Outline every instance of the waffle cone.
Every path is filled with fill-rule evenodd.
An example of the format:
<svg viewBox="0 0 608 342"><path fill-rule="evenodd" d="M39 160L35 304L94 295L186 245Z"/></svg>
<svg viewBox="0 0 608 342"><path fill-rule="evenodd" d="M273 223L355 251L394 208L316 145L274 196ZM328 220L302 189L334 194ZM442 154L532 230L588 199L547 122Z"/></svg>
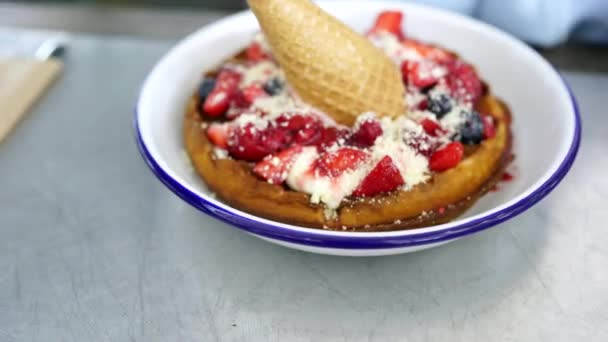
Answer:
<svg viewBox="0 0 608 342"><path fill-rule="evenodd" d="M372 111L381 116L393 117L405 113L405 91L398 68L386 55L365 38L308 0L248 0L249 5L257 18L276 59L284 71L287 80L303 100L322 110L342 124L352 125L358 115L367 111Z"/></svg>

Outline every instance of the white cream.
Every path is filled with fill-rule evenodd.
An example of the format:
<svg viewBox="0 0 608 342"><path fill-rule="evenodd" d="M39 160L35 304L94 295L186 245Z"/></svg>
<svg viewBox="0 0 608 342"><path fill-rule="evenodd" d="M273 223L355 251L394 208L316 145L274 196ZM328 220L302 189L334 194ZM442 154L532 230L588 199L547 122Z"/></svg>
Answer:
<svg viewBox="0 0 608 342"><path fill-rule="evenodd" d="M305 147L301 153L296 159L288 174L286 182L292 189L310 194L310 202L314 204L324 203L328 209L334 209L338 208L343 199L350 195L357 187L369 172L369 165L363 165L355 170L343 172L339 177L322 176L312 170L313 163L319 156L315 147Z"/></svg>

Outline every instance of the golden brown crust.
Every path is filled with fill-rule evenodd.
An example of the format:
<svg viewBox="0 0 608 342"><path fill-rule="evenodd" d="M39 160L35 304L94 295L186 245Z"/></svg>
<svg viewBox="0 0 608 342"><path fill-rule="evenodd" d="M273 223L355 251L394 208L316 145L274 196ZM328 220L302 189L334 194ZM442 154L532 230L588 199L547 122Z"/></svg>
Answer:
<svg viewBox="0 0 608 342"><path fill-rule="evenodd" d="M479 102L477 106L478 110L493 117L496 123L496 137L485 140L477 148L470 152L458 166L445 172L434 174L429 182L419 185L408 191L400 191L345 203L338 211L337 220L326 220L323 207L311 204L307 194L287 189L283 186L270 184L256 177L251 171L251 164L230 159L216 159L213 150L213 146L208 139L202 126L202 120L196 109L197 100L194 96L188 104L183 127L186 149L198 174L204 179L210 190L214 192L225 202L234 207L259 216L278 221L316 228L358 231L381 231L407 229L433 225L446 222L460 215L499 180L511 158L510 112L504 103L488 93Z"/></svg>

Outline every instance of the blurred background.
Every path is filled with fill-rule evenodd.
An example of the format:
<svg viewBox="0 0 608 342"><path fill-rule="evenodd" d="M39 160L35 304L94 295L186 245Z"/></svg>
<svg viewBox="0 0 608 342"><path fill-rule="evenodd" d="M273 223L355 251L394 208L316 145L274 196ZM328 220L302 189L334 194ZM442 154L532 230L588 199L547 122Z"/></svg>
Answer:
<svg viewBox="0 0 608 342"><path fill-rule="evenodd" d="M138 36L143 38L175 40L224 15L246 8L246 0L26 0L5 2L0 0L0 26L9 26L50 29L101 34ZM531 44L560 69L608 73L608 0L404 0L441 7L478 18L506 30Z"/></svg>

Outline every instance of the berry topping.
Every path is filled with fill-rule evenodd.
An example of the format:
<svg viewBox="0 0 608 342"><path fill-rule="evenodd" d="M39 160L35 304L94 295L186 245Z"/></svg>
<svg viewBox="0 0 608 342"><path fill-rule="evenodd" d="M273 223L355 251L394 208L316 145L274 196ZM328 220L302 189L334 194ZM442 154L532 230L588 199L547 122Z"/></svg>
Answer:
<svg viewBox="0 0 608 342"><path fill-rule="evenodd" d="M216 82L214 78L206 77L205 77L201 83L198 89L198 95L201 102L202 103L203 103L209 94L214 88Z"/></svg>
<svg viewBox="0 0 608 342"><path fill-rule="evenodd" d="M276 120L276 125L295 132L302 129L307 128L312 128L316 127L321 124L317 117L310 115L294 114L290 113L286 113L279 116Z"/></svg>
<svg viewBox="0 0 608 342"><path fill-rule="evenodd" d="M211 143L226 150L233 159L251 163L253 174L271 184L284 184L294 190L310 194L311 203L323 203L330 209L339 209L340 202L348 196L359 197L370 197L400 189L407 183L408 188L427 181L430 172L442 172L456 167L465 158L465 145L473 145L496 136L498 123L490 116L480 114L473 110L484 89L475 69L451 53L435 46L404 37L402 30L403 16L400 11L384 11L378 17L373 27L368 33L370 40L400 67L407 92L404 96L412 115L400 117L394 120L377 118L373 113L361 113L353 127L346 127L336 123L319 109L303 102L283 78L281 68L273 58L261 32L245 50L246 61L242 61L240 56L224 66L215 78L204 78L198 89L199 108L207 121L206 135ZM215 156L222 157L226 154L224 150L214 150ZM446 207L436 209L438 215L445 215Z"/></svg>
<svg viewBox="0 0 608 342"><path fill-rule="evenodd" d="M276 154L267 156L253 167L253 172L267 181L272 184L280 184L284 182L293 163L297 155L302 151L302 147L298 145L295 145Z"/></svg>
<svg viewBox="0 0 608 342"><path fill-rule="evenodd" d="M420 123L427 134L433 137L435 137L439 135L446 133L445 132L442 128L439 123L433 120L424 118Z"/></svg>
<svg viewBox="0 0 608 342"><path fill-rule="evenodd" d="M482 115L483 125L483 136L485 139L489 139L493 138L496 134L496 130L494 120L491 116L487 115Z"/></svg>
<svg viewBox="0 0 608 342"><path fill-rule="evenodd" d="M484 134L484 123L481 117L478 113L474 111L464 112L465 120L462 124L459 129L460 133L460 141L465 144L469 145L473 145L478 144L482 141Z"/></svg>
<svg viewBox="0 0 608 342"><path fill-rule="evenodd" d="M430 88L436 84L442 75L442 72L436 64L430 61L415 62L411 61L404 61L401 66L401 70L404 82L405 82L409 85L422 89Z"/></svg>
<svg viewBox="0 0 608 342"><path fill-rule="evenodd" d="M238 89L233 95L231 99L229 104L229 108L225 115L227 119L232 120L239 116L243 113L247 111L250 105L244 94L242 90Z"/></svg>
<svg viewBox="0 0 608 342"><path fill-rule="evenodd" d="M210 116L219 116L225 113L229 106L233 96L237 91L241 76L238 72L228 69L223 69L219 74L217 78L213 89L206 98L203 105L203 109L206 114Z"/></svg>
<svg viewBox="0 0 608 342"><path fill-rule="evenodd" d="M334 127L331 126L322 128L319 140L314 144L321 150L334 144L347 136L349 132L347 129L341 129Z"/></svg>
<svg viewBox="0 0 608 342"><path fill-rule="evenodd" d="M446 83L453 97L467 103L475 103L482 94L482 85L473 67L461 60L455 60L447 65L449 72L446 78Z"/></svg>
<svg viewBox="0 0 608 342"><path fill-rule="evenodd" d="M427 98L423 99L417 104L416 108L419 110L423 111L428 109L429 102Z"/></svg>
<svg viewBox="0 0 608 342"><path fill-rule="evenodd" d="M217 146L221 148L227 148L228 143L229 129L230 125L228 124L212 123L207 130L207 135L210 141Z"/></svg>
<svg viewBox="0 0 608 342"><path fill-rule="evenodd" d="M383 133L382 127L378 121L374 119L369 119L371 120L366 120L357 125L358 126L356 130L350 137L347 144L363 148L372 146L377 138Z"/></svg>
<svg viewBox="0 0 608 342"><path fill-rule="evenodd" d="M406 48L415 50L420 56L426 59L429 59L439 64L444 64L454 60L454 56L444 50L421 42L413 39L406 39L402 41L402 45Z"/></svg>
<svg viewBox="0 0 608 342"><path fill-rule="evenodd" d="M347 170L354 170L363 162L367 159L368 154L360 150L348 147L344 147L332 152L326 152L317 159L315 165L315 170L322 176L330 176L337 177Z"/></svg>
<svg viewBox="0 0 608 342"><path fill-rule="evenodd" d="M269 94L272 95L276 95L280 93L283 89L283 85L281 81L277 78L273 78L269 80L263 85L264 90Z"/></svg>
<svg viewBox="0 0 608 342"><path fill-rule="evenodd" d="M286 148L290 144L292 140L290 133L286 130L275 127L268 127L262 130L256 128L252 122L232 130L227 143L229 153L235 158L247 161L258 161L268 155L279 151Z"/></svg>
<svg viewBox="0 0 608 342"><path fill-rule="evenodd" d="M428 100L428 110L434 113L439 120L446 114L451 111L452 107L451 99L445 94L439 94L441 95L430 96Z"/></svg>
<svg viewBox="0 0 608 342"><path fill-rule="evenodd" d="M306 145L310 145L314 144L319 140L321 136L321 132L319 131L318 127L313 127L309 128L305 128L297 131L294 136L294 141L299 144Z"/></svg>
<svg viewBox="0 0 608 342"><path fill-rule="evenodd" d="M436 151L431 157L429 162L429 166L430 170L437 172L445 171L458 165L462 158L464 154L464 148L462 144L458 142L453 142Z"/></svg>
<svg viewBox="0 0 608 342"><path fill-rule="evenodd" d="M242 91L245 100L247 101L248 105L252 104L257 98L263 97L267 97L268 95L265 91L260 85L256 84L252 84L248 86Z"/></svg>
<svg viewBox="0 0 608 342"><path fill-rule="evenodd" d="M432 139L428 134L421 134L410 137L406 139L406 144L415 150L417 153L426 157L430 157L437 148L439 144L436 140Z"/></svg>
<svg viewBox="0 0 608 342"><path fill-rule="evenodd" d="M260 44L256 42L252 42L248 47L246 51L246 56L249 61L253 61L254 62L265 60L270 58L270 56L263 50L261 45Z"/></svg>
<svg viewBox="0 0 608 342"><path fill-rule="evenodd" d="M402 30L402 24L403 16L402 12L398 11L382 11L378 16L372 28L368 33L388 32L393 34L401 40L405 39Z"/></svg>
<svg viewBox="0 0 608 342"><path fill-rule="evenodd" d="M359 186L354 191L352 195L355 196L374 196L374 195L386 192L391 191L403 185L404 181L402 175L389 156L384 156L363 180Z"/></svg>

